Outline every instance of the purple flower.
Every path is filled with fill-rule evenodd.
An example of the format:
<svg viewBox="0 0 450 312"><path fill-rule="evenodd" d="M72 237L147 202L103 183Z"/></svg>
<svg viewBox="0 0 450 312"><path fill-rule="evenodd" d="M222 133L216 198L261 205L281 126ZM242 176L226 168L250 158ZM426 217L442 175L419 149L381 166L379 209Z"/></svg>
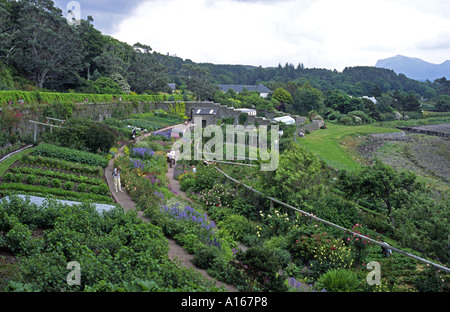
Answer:
<svg viewBox="0 0 450 312"><path fill-rule="evenodd" d="M155 153L152 149L148 148L134 148L131 150L131 154L134 158L135 157L146 160L149 159L155 155Z"/></svg>
<svg viewBox="0 0 450 312"><path fill-rule="evenodd" d="M145 166L143 162L139 159L135 159L134 161L133 159L133 165L135 169L141 168L139 169L144 170Z"/></svg>

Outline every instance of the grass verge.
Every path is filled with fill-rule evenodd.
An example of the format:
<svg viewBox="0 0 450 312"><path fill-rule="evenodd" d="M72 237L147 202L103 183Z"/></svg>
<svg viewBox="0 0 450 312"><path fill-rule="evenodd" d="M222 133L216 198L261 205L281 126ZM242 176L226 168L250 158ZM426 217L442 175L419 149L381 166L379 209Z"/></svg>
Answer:
<svg viewBox="0 0 450 312"><path fill-rule="evenodd" d="M0 162L0 177L3 176L3 175L13 163L22 158L22 156L27 155L33 152L34 148L29 148L11 156L4 160Z"/></svg>

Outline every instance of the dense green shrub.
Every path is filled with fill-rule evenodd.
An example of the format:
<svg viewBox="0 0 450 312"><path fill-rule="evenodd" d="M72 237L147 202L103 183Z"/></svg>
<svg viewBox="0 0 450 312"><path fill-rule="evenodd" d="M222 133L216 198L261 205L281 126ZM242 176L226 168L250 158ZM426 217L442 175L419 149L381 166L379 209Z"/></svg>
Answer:
<svg viewBox="0 0 450 312"><path fill-rule="evenodd" d="M120 207L98 214L92 205L85 203L81 205L69 206L50 200L38 209L31 203L14 197L11 202L0 202L0 214L7 216L7 228L3 227L5 234L1 233L0 237L6 237L7 244L17 254L23 255L17 267L20 272L20 279L13 278L3 290L12 291L27 290L49 292L72 291L101 291L105 290L138 291L149 289L161 291L212 291L217 289L200 274L183 267L168 259L167 254L169 249L167 241L159 228L151 224L140 221L133 212L126 212ZM81 285L71 286L65 281L68 273L67 264L74 259L81 264ZM37 240L32 237L30 229L42 226L41 220L46 220L47 228L43 237ZM25 216L39 214L39 218L31 219ZM0 225L5 222L5 218L1 218Z"/></svg>
<svg viewBox="0 0 450 312"><path fill-rule="evenodd" d="M78 184L76 188L78 192L86 192L88 188L88 185L85 183L82 183Z"/></svg>
<svg viewBox="0 0 450 312"><path fill-rule="evenodd" d="M61 187L62 183L61 180L57 179L52 179L51 183L52 187L57 188Z"/></svg>
<svg viewBox="0 0 450 312"><path fill-rule="evenodd" d="M65 183L63 187L63 189L71 191L71 189L72 191L74 187L74 183L70 181L69 181L65 182Z"/></svg>
<svg viewBox="0 0 450 312"><path fill-rule="evenodd" d="M181 246L187 251L192 254L194 254L202 245L202 244L198 239L198 238L195 234L191 233L180 233L176 235L175 234L174 238L180 246Z"/></svg>
<svg viewBox="0 0 450 312"><path fill-rule="evenodd" d="M217 248L213 246L203 245L202 247L198 248L194 255L193 263L198 267L202 269L209 269L214 263L221 255L221 251Z"/></svg>
<svg viewBox="0 0 450 312"><path fill-rule="evenodd" d="M35 184L35 183L37 180L37 176L33 174L29 174L28 176L27 174L26 181L29 184Z"/></svg>
<svg viewBox="0 0 450 312"><path fill-rule="evenodd" d="M183 179L180 184L180 189L185 192L191 189L193 189L195 188L196 180L193 178L189 178L187 179Z"/></svg>
<svg viewBox="0 0 450 312"><path fill-rule="evenodd" d="M243 216L234 214L231 214L226 216L223 220L218 222L218 226L221 230L225 230L229 232L233 239L237 241L242 241L243 237L250 234L256 234L256 227L247 219Z"/></svg>
<svg viewBox="0 0 450 312"><path fill-rule="evenodd" d="M351 271L344 269L331 269L321 276L315 284L315 288L318 290L322 290L324 289L329 292L353 292L358 290L360 284L356 274Z"/></svg>
<svg viewBox="0 0 450 312"><path fill-rule="evenodd" d="M90 152L95 152L99 150L106 153L114 144L116 136L117 138L117 133L112 129L106 125L98 123L93 123L87 130L85 142L86 146Z"/></svg>
<svg viewBox="0 0 450 312"><path fill-rule="evenodd" d="M254 246L256 247L251 247L244 252L241 251L236 254L237 265L243 270L247 283L247 290L250 291L260 290L265 291L284 291L288 288L284 284L286 277L282 275L277 275L282 266L279 256L271 249L264 246Z"/></svg>
<svg viewBox="0 0 450 312"><path fill-rule="evenodd" d="M352 117L345 115L340 118L340 123L345 125L349 125L353 123L353 121Z"/></svg>
<svg viewBox="0 0 450 312"><path fill-rule="evenodd" d="M200 165L202 166L198 166L196 174L196 182L195 186L194 191L199 192L206 189L207 190L211 189L217 182L218 176L218 174L216 170L213 165Z"/></svg>
<svg viewBox="0 0 450 312"><path fill-rule="evenodd" d="M4 181L11 182L13 178L13 173L9 172L7 174L6 172L3 176L3 179Z"/></svg>
<svg viewBox="0 0 450 312"><path fill-rule="evenodd" d="M443 288L443 279L439 276L434 268L426 268L428 269L424 270L423 275L420 276L416 278L414 282L416 289L420 292L442 292Z"/></svg>
<svg viewBox="0 0 450 312"><path fill-rule="evenodd" d="M23 181L24 177L24 175L20 173L16 174L14 174L11 179L11 182L17 183L21 183Z"/></svg>
<svg viewBox="0 0 450 312"><path fill-rule="evenodd" d="M10 216L10 225L11 229L6 234L6 239L7 247L15 254L22 254L27 253L30 246L31 246L31 242L32 232L27 225L21 223L15 216Z"/></svg>
<svg viewBox="0 0 450 312"><path fill-rule="evenodd" d="M109 194L110 190L108 186L106 184L102 184L100 185L96 185L92 186L89 188L89 192L94 194L105 195Z"/></svg>
<svg viewBox="0 0 450 312"><path fill-rule="evenodd" d="M338 224L346 228L350 228L360 220L360 214L359 210L354 202L345 199L332 192L328 192L319 200L314 200L308 201L309 206L312 211L308 211L321 218L333 223Z"/></svg>
<svg viewBox="0 0 450 312"><path fill-rule="evenodd" d="M44 178L39 179L39 185L44 186L44 187L49 185L50 182L48 178L44 177Z"/></svg>

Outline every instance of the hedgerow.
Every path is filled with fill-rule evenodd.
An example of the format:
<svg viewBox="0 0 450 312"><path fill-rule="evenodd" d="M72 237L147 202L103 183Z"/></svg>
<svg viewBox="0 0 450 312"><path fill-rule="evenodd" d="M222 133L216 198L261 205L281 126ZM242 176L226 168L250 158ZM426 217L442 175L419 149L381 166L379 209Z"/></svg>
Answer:
<svg viewBox="0 0 450 312"><path fill-rule="evenodd" d="M83 103L87 100L91 103L110 103L116 101L121 97L122 101L131 102L137 101L148 102L156 102L167 101L170 96L165 94L161 95L124 95L102 94L92 94L70 93L43 92L15 91L0 91L0 104L4 104L10 101L17 103L20 98L27 104L46 103L50 104L55 102L66 103ZM182 96L180 95L174 95L174 101L182 101Z"/></svg>

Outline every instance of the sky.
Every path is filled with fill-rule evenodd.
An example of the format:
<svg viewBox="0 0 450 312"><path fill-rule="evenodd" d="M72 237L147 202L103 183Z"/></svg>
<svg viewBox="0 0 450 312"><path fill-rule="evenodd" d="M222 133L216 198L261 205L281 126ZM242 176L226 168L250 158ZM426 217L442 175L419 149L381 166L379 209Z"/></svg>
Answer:
<svg viewBox="0 0 450 312"><path fill-rule="evenodd" d="M78 0L82 19L90 15L94 18L94 26L105 34L132 45L138 42L151 46L155 52L173 55L199 63L206 62L217 64L234 64L270 67L291 63L295 66L301 63L308 68L323 68L340 70L352 66L375 66L377 60L400 55L419 58L432 63L439 64L450 59L450 1L444 0L168 0ZM67 13L68 0L54 0L55 4Z"/></svg>

